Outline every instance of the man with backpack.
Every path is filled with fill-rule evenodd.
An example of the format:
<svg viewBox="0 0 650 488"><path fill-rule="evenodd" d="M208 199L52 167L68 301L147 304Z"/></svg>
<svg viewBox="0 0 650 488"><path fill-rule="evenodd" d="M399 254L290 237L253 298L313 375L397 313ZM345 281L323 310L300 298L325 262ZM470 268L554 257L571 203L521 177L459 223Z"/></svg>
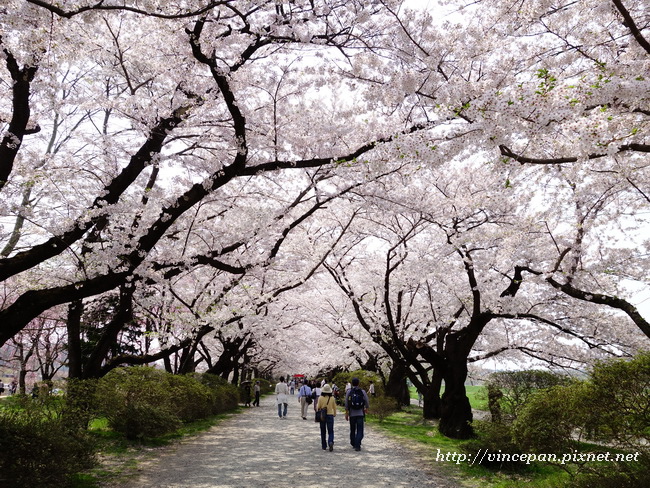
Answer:
<svg viewBox="0 0 650 488"><path fill-rule="evenodd" d="M361 450L361 442L364 436L364 429L365 415L368 411L369 407L369 401L367 393L359 387L360 381L356 377L352 379L351 388L346 392L345 403L345 419L350 423L350 442L356 452Z"/></svg>

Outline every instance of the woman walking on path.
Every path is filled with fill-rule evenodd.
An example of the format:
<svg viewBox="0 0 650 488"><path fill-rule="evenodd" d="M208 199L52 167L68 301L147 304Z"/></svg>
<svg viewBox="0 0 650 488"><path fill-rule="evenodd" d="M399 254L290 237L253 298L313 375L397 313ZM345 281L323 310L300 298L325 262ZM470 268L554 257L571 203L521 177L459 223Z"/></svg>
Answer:
<svg viewBox="0 0 650 488"><path fill-rule="evenodd" d="M336 403L332 396L333 391L329 384L323 385L317 406L317 411L324 408L327 409L327 414L324 422L320 421L320 429L322 450L326 450L328 446L330 451L333 451L334 435L334 418L336 415ZM326 432L328 437L326 442Z"/></svg>

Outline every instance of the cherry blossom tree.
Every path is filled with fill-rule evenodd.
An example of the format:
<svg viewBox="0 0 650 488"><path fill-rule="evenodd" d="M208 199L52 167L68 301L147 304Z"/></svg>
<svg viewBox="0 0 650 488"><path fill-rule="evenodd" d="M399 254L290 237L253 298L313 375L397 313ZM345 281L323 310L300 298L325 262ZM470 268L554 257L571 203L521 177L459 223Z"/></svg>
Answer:
<svg viewBox="0 0 650 488"><path fill-rule="evenodd" d="M648 126L647 21L643 0L554 2L440 1L433 10L407 9L400 0L260 0L208 0L201 2L11 0L0 12L0 125L0 274L3 302L0 312L0 344L4 344L49 309L68 305L67 334L72 376L97 376L117 365L164 361L168 369L183 373L202 367L224 375L239 374L243 361L269 361L282 369L299 362L309 371L350 364L385 354L428 394L425 410L435 407L441 380L446 388L440 406L442 431L454 436L468 436L471 414L464 390L468 363L498 354L539 359L572 368L600 354L627 355L650 337L650 326L634 301L631 289L647 291ZM305 315L305 307L323 312Z"/></svg>
<svg viewBox="0 0 650 488"><path fill-rule="evenodd" d="M487 165L478 162L460 167L447 166L444 172L421 170L392 184L389 191L370 196L363 218L364 224L355 226L348 241L325 263L334 280L352 304L358 323L395 363L404 365L409 378L425 396L424 415L430 417L441 417L440 430L453 437L471 436L471 410L465 394L468 363L484 360L506 352L524 354L562 367L583 368L592 358L633 353L643 342L636 330L606 307L586 311L577 306L573 298L548 287L543 279L522 287L521 262L555 262L558 240L581 242L581 259L587 264L593 252L602 253L599 233L608 228L609 220L561 207L554 207L540 193L538 201L526 203L522 197L538 184L534 174L520 173L516 185L504 185L499 175ZM591 208L594 213L607 212L609 193L604 193ZM568 196L574 196L575 185L568 185ZM445 394L440 398L440 387L444 380ZM573 218L580 218L581 225L573 226Z"/></svg>
<svg viewBox="0 0 650 488"><path fill-rule="evenodd" d="M368 2L296 2L283 6L273 2L212 2L194 10L172 2L163 8L143 1L130 4L52 4L43 1L13 2L3 12L4 99L11 102L1 151L3 207L14 229L23 226L19 243L10 240L18 231L8 232L0 278L11 286L10 300L2 311L1 342L8 340L38 314L57 304L70 303L69 334L76 337L83 299L118 289L127 316L135 275L149 279L177 259L173 246L163 246L191 223L190 213L212 194L219 206L204 205L198 218L224 238L184 255L182 266L194 266L201 254L214 265L236 240L237 219L243 215L234 200L247 194L246 183L264 178L271 185L289 185L298 170L351 162L374 148L379 139L361 123L358 131L350 131L348 122L364 111L329 107L317 98L318 87L329 84L328 64L333 55L353 57L355 49L369 50L382 34L382 26L373 20L382 13ZM303 122L305 114L317 111L328 115L314 119ZM303 80L286 88L281 81L289 76ZM295 61L307 57L306 64L291 69ZM265 225L253 221L253 229L264 229ZM47 141L55 141L57 152L48 147ZM270 210L251 206L257 213ZM30 227L24 226L28 210Z"/></svg>

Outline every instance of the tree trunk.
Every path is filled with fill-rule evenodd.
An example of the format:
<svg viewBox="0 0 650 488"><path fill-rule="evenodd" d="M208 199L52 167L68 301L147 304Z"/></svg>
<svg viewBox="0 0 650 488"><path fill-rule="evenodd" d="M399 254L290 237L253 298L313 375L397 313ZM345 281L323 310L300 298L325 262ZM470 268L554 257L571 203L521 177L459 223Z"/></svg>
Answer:
<svg viewBox="0 0 650 488"><path fill-rule="evenodd" d="M395 398L398 402L399 405L410 405L410 393L408 387L406 373L406 369L404 365L396 363L393 363L385 388L386 395Z"/></svg>
<svg viewBox="0 0 650 488"><path fill-rule="evenodd" d="M75 300L69 304L67 318L68 353L68 378L82 378L81 330L81 318L83 310L83 302L80 300Z"/></svg>
<svg viewBox="0 0 650 488"><path fill-rule="evenodd" d="M471 424L473 416L470 404L466 395L465 382L467 375L467 365L466 358L457 358L450 360L444 375L445 387L445 391L442 396L441 403L441 413L439 429L442 434L448 437L456 439L468 439L474 436L474 433Z"/></svg>
<svg viewBox="0 0 650 488"><path fill-rule="evenodd" d="M423 393L423 418L428 419L439 419L441 416L441 402L440 391L442 383L442 374L435 369L431 383L426 388Z"/></svg>
<svg viewBox="0 0 650 488"><path fill-rule="evenodd" d="M18 385L18 390L21 396L22 395L26 395L27 390L26 386L26 382L27 370L21 364L21 368L19 372Z"/></svg>

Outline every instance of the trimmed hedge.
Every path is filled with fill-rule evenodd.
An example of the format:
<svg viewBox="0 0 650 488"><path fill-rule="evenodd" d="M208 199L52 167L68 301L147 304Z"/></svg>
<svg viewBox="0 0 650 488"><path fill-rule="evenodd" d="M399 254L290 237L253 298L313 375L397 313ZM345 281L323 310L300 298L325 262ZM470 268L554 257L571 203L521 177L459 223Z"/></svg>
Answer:
<svg viewBox="0 0 650 488"><path fill-rule="evenodd" d="M139 439L159 436L176 431L183 422L188 422L204 418L236 408L239 400L236 388L215 375L175 375L149 367L116 368L98 382L97 396L98 413L106 417L111 428L123 434L129 439Z"/></svg>

